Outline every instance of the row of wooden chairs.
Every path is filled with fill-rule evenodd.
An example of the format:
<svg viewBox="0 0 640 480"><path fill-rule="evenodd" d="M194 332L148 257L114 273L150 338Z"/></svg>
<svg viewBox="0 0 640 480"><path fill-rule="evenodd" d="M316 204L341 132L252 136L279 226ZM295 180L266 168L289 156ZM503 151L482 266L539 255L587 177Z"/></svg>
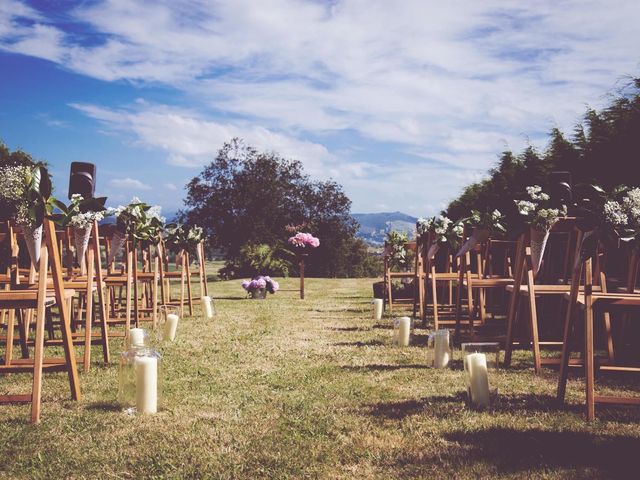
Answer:
<svg viewBox="0 0 640 480"><path fill-rule="evenodd" d="M9 267L0 277L0 329L6 333L0 339L6 350L0 366L1 373L32 372L34 381L31 395L0 395L0 403L13 402L32 402L32 422L38 422L40 415L41 378L43 372L64 370L68 372L73 399L80 399L80 393L76 362L82 363L85 371L89 370L91 363L91 346L101 345L104 363L111 362L109 339L127 336L131 326L138 326L143 322L151 322L152 329L157 326L158 304L175 305L193 314L194 297L192 287L192 278L198 278L200 297L208 294L204 261L204 246L202 242L197 247L197 268L192 270L188 252L179 253L176 269L169 268L168 254L161 238L157 245L144 248L126 242L120 267L115 260L109 265L103 265L103 259L108 257L113 227L93 225L86 255L75 264L72 246L73 235L70 229L56 231L54 224L45 219L45 232L40 262L27 268L20 265L20 246L23 242L21 232L9 225L4 233L0 233L0 243L8 244ZM48 359L43 356L44 347L63 346L65 358ZM75 358L74 346L84 346L83 357ZM175 281L180 281L179 296L175 297L172 286ZM21 358L15 359L14 348L18 344ZM123 329L110 329L119 324ZM30 356L30 348L35 352Z"/></svg>
<svg viewBox="0 0 640 480"><path fill-rule="evenodd" d="M617 347L625 336L614 338L613 317L629 331L629 323L640 308L640 292L636 287L640 255L632 254L627 261L617 261L629 267L625 279L613 294L609 290L616 280L606 275L608 249L600 245L594 258L581 258L584 233L577 228L576 219L566 218L558 221L552 228L541 271L534 270L530 232L521 233L517 241L488 240L459 257L446 244L434 249L429 235L424 243L415 246L416 258L413 270L394 276L385 267L385 282L387 286L394 277L413 277L415 296L409 303L426 324L429 317L435 330L444 327L455 328L457 341L498 341L505 350L504 366L510 366L515 348L531 349L535 373L541 373L543 366L560 366L558 399L563 400L569 367L585 368L586 375L587 419L594 419L595 403L640 404L640 399L598 396L594 392L595 371L610 371L637 372L637 364L621 365ZM602 355L596 358L594 344L595 332L602 332ZM580 359L571 357L577 338L585 341ZM386 302L390 308L399 306L387 287ZM542 350L549 347L562 352L560 356L543 355Z"/></svg>

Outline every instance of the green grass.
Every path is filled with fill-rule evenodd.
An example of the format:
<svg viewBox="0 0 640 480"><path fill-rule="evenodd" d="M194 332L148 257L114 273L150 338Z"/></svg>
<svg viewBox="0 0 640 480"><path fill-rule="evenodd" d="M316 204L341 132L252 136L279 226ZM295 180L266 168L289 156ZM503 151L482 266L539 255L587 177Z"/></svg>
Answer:
<svg viewBox="0 0 640 480"><path fill-rule="evenodd" d="M492 374L491 382L501 393L491 412L472 411L465 405L463 376L458 354L451 370L437 371L425 367L425 330L417 329L412 348L393 348L388 320L377 324L370 319L371 279L342 280L306 279L307 299L300 301L295 292L280 292L264 301L245 300L238 281L209 283L218 313L212 321L188 316L180 325L176 342L163 348L164 393L162 410L155 416L131 417L121 412L116 403L118 361L101 366L97 348L91 372L81 373L82 401L70 401L64 374L45 375L41 425L29 425L29 405L0 405L0 478L481 478L494 477L515 478L618 477L638 470L635 456L640 450L640 408L598 408L598 421L587 425L582 416L582 383L578 377L570 381L567 407L559 410L554 404L556 373L551 370L535 377L529 354L518 353L513 369ZM28 374L0 377L0 393L27 390L30 380ZM609 381L606 388L625 392L635 384ZM298 279L282 280L282 288L296 288ZM113 340L112 347L117 360L121 340Z"/></svg>

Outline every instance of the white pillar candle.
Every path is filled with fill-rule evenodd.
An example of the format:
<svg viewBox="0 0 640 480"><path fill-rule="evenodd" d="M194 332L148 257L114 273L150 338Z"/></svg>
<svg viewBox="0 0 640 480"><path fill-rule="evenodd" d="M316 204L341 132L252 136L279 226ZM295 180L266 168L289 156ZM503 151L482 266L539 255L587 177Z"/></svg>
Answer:
<svg viewBox="0 0 640 480"><path fill-rule="evenodd" d="M211 297L207 296L203 296L201 300L202 310L203 314L205 318L209 319L213 317L214 313L213 305Z"/></svg>
<svg viewBox="0 0 640 480"><path fill-rule="evenodd" d="M486 355L481 353L474 353L466 356L468 369L470 376L470 384L472 401L476 406L483 407L490 407L490 397L488 377Z"/></svg>
<svg viewBox="0 0 640 480"><path fill-rule="evenodd" d="M129 331L129 347L141 347L145 346L145 330L141 328L131 328Z"/></svg>
<svg viewBox="0 0 640 480"><path fill-rule="evenodd" d="M398 333L397 346L408 346L410 342L411 321L409 317L402 317L398 319Z"/></svg>
<svg viewBox="0 0 640 480"><path fill-rule="evenodd" d="M158 379L157 358L146 356L137 356L135 359L136 381L136 408L138 413L153 414L157 412L158 394Z"/></svg>
<svg viewBox="0 0 640 480"><path fill-rule="evenodd" d="M377 320L381 320L382 316L383 308L383 300L381 299L374 299L372 303L373 303L373 319Z"/></svg>
<svg viewBox="0 0 640 480"><path fill-rule="evenodd" d="M174 341L175 339L179 318L179 316L172 313L166 314L166 319L164 327L164 340Z"/></svg>
<svg viewBox="0 0 640 480"><path fill-rule="evenodd" d="M450 358L449 331L447 330L438 330L434 335L434 368L445 368L448 366Z"/></svg>

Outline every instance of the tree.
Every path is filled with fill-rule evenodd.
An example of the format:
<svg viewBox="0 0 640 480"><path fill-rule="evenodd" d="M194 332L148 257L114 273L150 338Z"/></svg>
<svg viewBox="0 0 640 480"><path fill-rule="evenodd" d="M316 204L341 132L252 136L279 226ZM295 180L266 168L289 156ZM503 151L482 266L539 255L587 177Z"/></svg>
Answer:
<svg viewBox="0 0 640 480"><path fill-rule="evenodd" d="M364 243L354 238L359 224L350 215L351 202L335 181L314 181L305 173L301 162L282 158L276 152L259 152L239 139L233 139L222 147L213 161L187 185L186 210L180 213L182 220L202 226L213 246L224 249L227 261L225 272L228 276L242 276L259 273L285 273L281 267L279 271L269 272L270 266L263 262L269 259L269 265L282 265L283 261L295 259L286 250L287 226L296 225L320 238L321 244L306 261L306 271L309 275L324 276L353 276L362 274L367 255ZM259 253L262 260L251 259L252 252ZM293 272L297 266L291 261ZM265 245L272 250L267 253Z"/></svg>
<svg viewBox="0 0 640 480"><path fill-rule="evenodd" d="M522 198L526 186L535 185L546 187L549 173L553 171L570 171L576 191L578 185L588 183L597 184L609 191L621 184L640 186L640 180L633 176L640 152L640 79L635 79L619 92L608 107L599 112L588 108L583 118L583 123L576 126L569 141L558 128L551 129L549 145L542 156L531 145L516 157L510 152L504 152L496 167L489 171L489 178L467 186L459 197L451 202L444 213L454 220L467 216L472 208L480 210L490 210L496 208L506 215L508 232L518 232L522 219L515 208L514 199Z"/></svg>

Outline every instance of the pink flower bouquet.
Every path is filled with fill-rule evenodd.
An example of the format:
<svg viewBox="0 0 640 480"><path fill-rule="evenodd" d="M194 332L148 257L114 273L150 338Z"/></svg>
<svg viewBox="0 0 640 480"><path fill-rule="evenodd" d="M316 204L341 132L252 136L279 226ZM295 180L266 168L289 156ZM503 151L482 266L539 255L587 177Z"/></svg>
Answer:
<svg viewBox="0 0 640 480"><path fill-rule="evenodd" d="M319 239L313 236L309 233L303 233L301 232L288 239L288 243L297 248L317 248L320 243Z"/></svg>

